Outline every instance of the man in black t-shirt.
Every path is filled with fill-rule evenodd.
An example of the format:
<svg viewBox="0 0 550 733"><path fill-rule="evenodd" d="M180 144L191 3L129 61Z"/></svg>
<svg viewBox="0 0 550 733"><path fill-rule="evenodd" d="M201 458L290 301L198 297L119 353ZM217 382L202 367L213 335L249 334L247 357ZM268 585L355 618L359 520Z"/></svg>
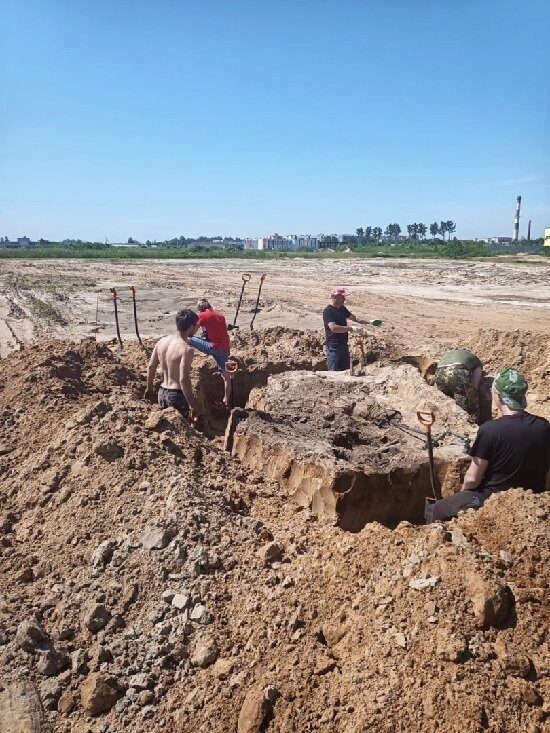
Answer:
<svg viewBox="0 0 550 733"><path fill-rule="evenodd" d="M369 320L357 318L346 308L344 304L348 294L342 286L332 289L331 296L332 303L323 310L323 320L326 338L325 348L328 370L333 371L342 371L350 368L350 356L348 344L348 336L349 332L363 333L364 329L360 326L347 326L347 320L362 324L381 326L383 322L379 319Z"/></svg>
<svg viewBox="0 0 550 733"><path fill-rule="evenodd" d="M479 509L492 493L514 488L531 489L538 494L548 488L548 473L550 469L550 423L545 419L526 412L526 393L528 386L523 376L514 369L507 368L496 374L492 390L493 404L503 413L500 418L483 423L469 452L472 461L466 473L461 492L429 505L426 510L426 522L449 519L457 515L459 511L471 508Z"/></svg>

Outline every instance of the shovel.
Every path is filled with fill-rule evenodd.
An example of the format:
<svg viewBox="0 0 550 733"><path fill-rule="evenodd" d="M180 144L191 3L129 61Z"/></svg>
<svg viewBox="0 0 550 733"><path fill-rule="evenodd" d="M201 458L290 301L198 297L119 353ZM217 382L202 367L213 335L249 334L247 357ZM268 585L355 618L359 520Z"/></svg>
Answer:
<svg viewBox="0 0 550 733"><path fill-rule="evenodd" d="M225 365L225 371L229 374L231 382L231 396L230 400L231 404L231 410L235 409L235 383L234 378L239 369L239 364L237 360L230 358Z"/></svg>
<svg viewBox="0 0 550 733"><path fill-rule="evenodd" d="M119 323L118 314L117 299L117 295L116 290L113 286L110 290L113 296L114 309L117 338L119 342L119 348L117 349L117 353L121 353L123 350L123 343L121 337Z"/></svg>
<svg viewBox="0 0 550 733"><path fill-rule="evenodd" d="M145 347L142 341L139 333L137 315L136 294L134 286L129 286L132 294L133 308L134 319L135 329L136 335L139 343L142 348L145 349Z"/></svg>
<svg viewBox="0 0 550 733"><path fill-rule="evenodd" d="M233 328L235 328L236 323L240 308L246 283L250 281L251 275L247 273L243 273L242 276L243 285L242 286L239 300L233 323Z"/></svg>
<svg viewBox="0 0 550 733"><path fill-rule="evenodd" d="M261 292L263 283L266 277L266 273L261 274L260 283L256 303L253 314L250 324L250 329L252 332L255 318L257 314L260 297Z"/></svg>
<svg viewBox="0 0 550 733"><path fill-rule="evenodd" d="M436 487L433 452L433 444L431 432L431 428L435 421L435 417L433 412L417 411L417 417L426 432L426 439L428 451L430 475L431 486L433 495L433 500L437 501Z"/></svg>

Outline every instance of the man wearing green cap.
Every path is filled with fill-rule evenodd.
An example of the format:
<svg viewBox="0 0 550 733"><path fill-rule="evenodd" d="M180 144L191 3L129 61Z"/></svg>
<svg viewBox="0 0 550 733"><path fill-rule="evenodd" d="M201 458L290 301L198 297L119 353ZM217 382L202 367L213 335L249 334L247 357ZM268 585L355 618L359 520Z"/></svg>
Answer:
<svg viewBox="0 0 550 733"><path fill-rule="evenodd" d="M435 383L438 389L448 396L452 397L458 405L472 416L478 423L480 419L480 408L479 391L482 375L482 364L478 357L466 349L456 349L444 355L437 365L435 376Z"/></svg>
<svg viewBox="0 0 550 733"><path fill-rule="evenodd" d="M544 491L548 486L548 474L550 467L550 423L544 418L530 414L525 409L527 405L526 396L528 385L522 374L510 367L499 371L494 380L492 390L493 405L502 413L500 418L481 424L476 438L469 452L472 461L466 473L461 491L426 507L426 523L450 519L463 510L481 507L491 494L513 488L530 489L537 493Z"/></svg>

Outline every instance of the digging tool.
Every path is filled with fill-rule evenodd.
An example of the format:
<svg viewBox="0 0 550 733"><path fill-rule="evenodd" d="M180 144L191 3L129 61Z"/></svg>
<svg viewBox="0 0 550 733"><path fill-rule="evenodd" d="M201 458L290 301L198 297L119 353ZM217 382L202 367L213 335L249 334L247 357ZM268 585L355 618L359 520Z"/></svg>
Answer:
<svg viewBox="0 0 550 733"><path fill-rule="evenodd" d="M229 374L231 382L231 410L235 409L235 380L234 378L239 369L239 364L236 359L230 358L225 365L225 371Z"/></svg>
<svg viewBox="0 0 550 733"><path fill-rule="evenodd" d="M235 328L235 326L239 312L243 296L244 291L246 284L251 280L251 275L247 273L243 273L242 276L243 285L242 286L237 308L232 326Z"/></svg>
<svg viewBox="0 0 550 733"><path fill-rule="evenodd" d="M256 304L253 312L253 316L250 323L250 329L252 332L254 321L258 311L258 307L260 299L260 296L264 280L265 280L267 273L263 273L260 278L260 283L257 296Z"/></svg>
<svg viewBox="0 0 550 733"><path fill-rule="evenodd" d="M135 330L138 341L142 348L145 349L145 347L142 341L139 333L137 315L136 294L134 286L129 286L132 294L133 308Z"/></svg>
<svg viewBox="0 0 550 733"><path fill-rule="evenodd" d="M115 320L117 336L119 343L118 353L121 353L123 350L123 343L121 337L119 323L118 314L117 299L117 295L116 290L113 286L110 290L113 296Z"/></svg>
<svg viewBox="0 0 550 733"><path fill-rule="evenodd" d="M433 446L431 428L435 421L435 417L433 412L421 411L417 411L417 417L426 432L426 439L428 451L431 486L434 500L437 500L433 452Z"/></svg>

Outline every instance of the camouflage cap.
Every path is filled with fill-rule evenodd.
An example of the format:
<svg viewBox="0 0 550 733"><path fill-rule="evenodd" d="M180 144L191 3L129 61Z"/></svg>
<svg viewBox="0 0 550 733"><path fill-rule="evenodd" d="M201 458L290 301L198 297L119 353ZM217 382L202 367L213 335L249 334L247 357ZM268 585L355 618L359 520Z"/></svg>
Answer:
<svg viewBox="0 0 550 733"><path fill-rule="evenodd" d="M505 368L496 374L493 384L494 389L497 391L503 403L513 410L520 410L525 408L527 404L525 395L528 388L527 382L521 373L512 368Z"/></svg>

